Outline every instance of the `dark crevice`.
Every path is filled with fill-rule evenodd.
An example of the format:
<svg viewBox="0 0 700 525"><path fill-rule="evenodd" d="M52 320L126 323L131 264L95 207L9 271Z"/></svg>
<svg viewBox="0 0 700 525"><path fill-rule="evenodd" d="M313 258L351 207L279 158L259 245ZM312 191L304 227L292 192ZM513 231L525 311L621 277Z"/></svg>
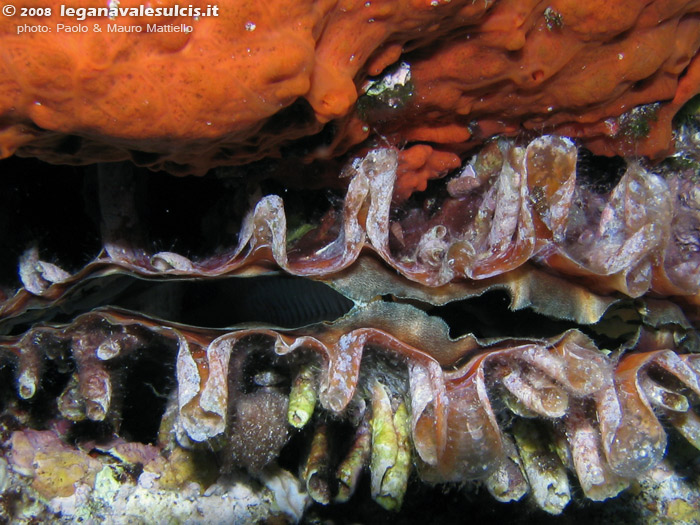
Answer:
<svg viewBox="0 0 700 525"><path fill-rule="evenodd" d="M580 185L584 185L588 188L599 194L606 194L615 188L626 171L627 167L627 161L623 158L618 156L612 157L598 156L593 154L588 150L584 148L579 148L578 152L577 167L577 179Z"/></svg>
<svg viewBox="0 0 700 525"><path fill-rule="evenodd" d="M176 178L164 173L137 173L143 188L137 195L138 222L150 241L152 252L165 251L176 252L194 259L205 257L236 244L242 215L247 210L248 204L242 193L237 191L241 181L230 178L218 178L214 176Z"/></svg>
<svg viewBox="0 0 700 525"><path fill-rule="evenodd" d="M78 315L100 307L117 307L171 322L213 329L230 327L245 323L272 325L284 328L296 328L324 321L334 321L349 312L354 303L322 282L304 278L279 274L243 278L237 277L199 280L150 281L131 276L115 275L86 282L72 290L59 305L41 310L30 310L13 319L6 319L0 327L0 334L18 335L28 330L35 322L69 323Z"/></svg>
<svg viewBox="0 0 700 525"><path fill-rule="evenodd" d="M293 328L324 321L333 321L348 312L354 306L351 301L321 282L284 275L272 275L252 278L233 278L204 281L148 282L138 280L110 303L115 306L138 311L145 314L184 324L210 328L223 328L245 323L258 323Z"/></svg>
<svg viewBox="0 0 700 525"><path fill-rule="evenodd" d="M170 322L212 329L221 329L243 325L262 325L286 328L297 328L325 321L334 322L346 314L355 306L352 301L322 282L284 274L272 274L254 277L236 277L195 280L152 281L130 276L108 276L100 280L91 280L76 288L64 299L59 307L30 311L13 320L6 320L2 331L9 334L22 334L35 322L69 323L77 315L99 307L117 307ZM455 338L470 334L480 338L551 338L570 329L579 329L594 340L601 348L614 348L624 342L624 338L609 337L595 325L587 326L570 321L552 318L527 308L514 311L510 309L511 298L506 291L492 290L480 296L454 301L441 306L399 299L391 295L382 296L384 302L405 302L447 322L450 337Z"/></svg>
<svg viewBox="0 0 700 525"><path fill-rule="evenodd" d="M99 227L84 204L83 186L85 169L71 166L52 166L37 160L12 157L0 161L0 252L0 289L5 288L11 290L19 287L18 262L23 252L32 246L39 247L41 258L57 264L68 271L77 271L98 254L101 247Z"/></svg>
<svg viewBox="0 0 700 525"><path fill-rule="evenodd" d="M160 154L141 151L135 150L130 150L129 153L133 162L138 166L146 166L151 165L157 162L162 156Z"/></svg>
<svg viewBox="0 0 700 525"><path fill-rule="evenodd" d="M108 443L114 439L115 433L113 424L109 421L98 421L84 420L73 424L70 428L68 434L64 438L69 444L78 445L90 441L97 443Z"/></svg>
<svg viewBox="0 0 700 525"><path fill-rule="evenodd" d="M83 138L77 135L65 135L57 145L56 148L57 153L63 153L69 155L74 155L78 153L83 146Z"/></svg>
<svg viewBox="0 0 700 525"><path fill-rule="evenodd" d="M16 396L15 379L15 368L7 359L0 363L0 414L4 413L8 405L8 402L13 402ZM4 440L0 439L0 443ZM0 438L2 437L0 431Z"/></svg>
<svg viewBox="0 0 700 525"><path fill-rule="evenodd" d="M441 306L429 308L425 311L430 315L439 317L445 321L449 327L450 337L456 338L469 334L481 339L494 338L512 338L545 339L555 337L570 329L577 329L592 339L599 348L616 348L628 339L623 336L617 338L609 336L596 329L596 325L580 325L572 321L557 319L541 314L530 308L515 310L510 309L511 298L507 292L500 290L488 291L480 296L452 302Z"/></svg>
<svg viewBox="0 0 700 525"><path fill-rule="evenodd" d="M285 159L296 158L303 158L313 152L322 149L330 147L338 133L338 125L332 121L323 126L320 132L312 135L308 135L298 139L291 144L280 147L280 156Z"/></svg>
<svg viewBox="0 0 700 525"><path fill-rule="evenodd" d="M138 351L121 360L118 367L128 372L122 376L119 389L122 393L120 435L130 440L153 445L157 442L159 427L168 401L176 388L175 367L176 348L164 340L163 342L152 344L144 351Z"/></svg>
<svg viewBox="0 0 700 525"><path fill-rule="evenodd" d="M480 296L450 303L430 309L426 313L443 318L450 328L450 337L455 338L468 334L472 334L480 338L502 337L504 336L545 338L555 336L571 328L579 328L577 324L569 321L557 320L538 313L530 309L525 309L514 311L509 308L511 300L509 295L504 291L497 290L488 292Z"/></svg>

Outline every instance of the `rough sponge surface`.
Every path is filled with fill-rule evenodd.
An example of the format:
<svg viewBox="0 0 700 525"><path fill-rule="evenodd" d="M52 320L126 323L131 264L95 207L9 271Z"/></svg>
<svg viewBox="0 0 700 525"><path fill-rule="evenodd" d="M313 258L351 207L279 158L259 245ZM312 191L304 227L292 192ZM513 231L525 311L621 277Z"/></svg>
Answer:
<svg viewBox="0 0 700 525"><path fill-rule="evenodd" d="M496 133L555 132L580 137L596 152L658 156L669 150L671 117L699 89L700 3L686 0L606 1L553 0L546 2L522 0L303 1L250 2L242 0L219 4L218 16L181 16L170 18L127 16L76 19L61 15L59 2L43 2L53 11L49 17L0 17L0 156L33 155L54 162L82 163L130 158L140 164L182 173L202 173L215 165L238 164L290 152L307 160L339 155L376 133L396 144L428 143L437 150L458 153ZM358 105L366 78L383 74L402 60L411 67L410 87L398 103ZM46 26L51 32L17 34L25 24ZM661 103L640 113L645 122L626 117L637 106ZM193 32L157 32L154 26L167 30L191 25ZM150 1L150 7L171 7L176 1ZM80 7L105 7L105 1L88 1ZM135 7L143 2L123 0L119 8ZM139 33L114 32L118 28L141 28ZM208 4L195 0L187 4L205 10ZM65 31L80 24L87 28L83 33Z"/></svg>

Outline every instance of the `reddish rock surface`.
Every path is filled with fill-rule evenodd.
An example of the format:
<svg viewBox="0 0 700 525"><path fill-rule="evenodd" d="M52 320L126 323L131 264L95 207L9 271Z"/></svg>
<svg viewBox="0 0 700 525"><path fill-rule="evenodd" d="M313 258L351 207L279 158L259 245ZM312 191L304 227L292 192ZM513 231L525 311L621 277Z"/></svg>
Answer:
<svg viewBox="0 0 700 525"><path fill-rule="evenodd" d="M0 17L0 155L36 156L55 163L83 163L130 158L139 164L180 173L202 173L213 166L245 163L265 157L295 156L306 160L338 156L372 136L400 147L424 142L440 153L422 167L408 167L404 194L445 171L453 162L448 152L460 154L493 134L557 133L578 137L596 153L661 156L670 151L670 120L680 106L700 89L700 67L696 55L700 42L700 1L674 0L604 2L499 0L495 1L275 1L274 6L244 1L219 5L218 16L86 18L83 22L60 14L60 2L46 2L50 17ZM411 66L411 92L396 104L357 106L365 81L402 60ZM153 33L152 23L162 27L192 25L192 33ZM24 24L48 27L49 33L17 33ZM643 112L642 134L633 108L657 103ZM60 31L59 24L86 26L85 33ZM139 34L110 32L116 26L141 28ZM149 7L171 7L175 2L152 1ZM124 0L119 8L137 7L141 2ZM105 7L104 2L90 1L80 7ZM208 4L195 0L190 5L205 9ZM416 180L417 168L424 180Z"/></svg>

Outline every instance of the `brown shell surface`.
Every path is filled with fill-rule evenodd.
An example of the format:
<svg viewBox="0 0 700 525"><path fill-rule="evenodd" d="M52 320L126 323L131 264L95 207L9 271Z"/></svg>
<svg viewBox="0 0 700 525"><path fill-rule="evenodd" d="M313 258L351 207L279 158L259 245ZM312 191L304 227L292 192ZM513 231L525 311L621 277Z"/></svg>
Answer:
<svg viewBox="0 0 700 525"><path fill-rule="evenodd" d="M138 223L130 171L105 170L100 201L106 213L102 226L104 250L74 276L49 261L40 260L37 249L28 249L21 258L20 275L25 289L0 305L5 316L24 308L24 302L57 300L65 290L89 276L120 268L143 276L210 277L241 274L253 267L277 267L292 275L321 277L335 274L350 267L363 251L371 250L405 278L437 289L454 281L479 281L497 277L533 263L553 274L567 275L602 293L617 291L634 298L650 292L662 296L683 296L688 303L696 303L700 286L698 256L691 239L700 209L694 176L686 170L661 177L633 161L613 187L601 192L590 180L577 178L577 147L567 137L543 136L522 147L506 140L489 142L464 168L441 198L437 212L427 212L416 204L399 207L391 203L397 170L397 152L392 149L376 149L353 161L342 170L348 186L342 204L331 205L318 224L308 224L302 235L288 230L284 201L278 194L263 196L243 215L235 246L195 260L173 252L148 253L140 238L147 225ZM466 179L484 180L464 193L455 185Z"/></svg>
<svg viewBox="0 0 700 525"><path fill-rule="evenodd" d="M521 404L541 416L559 418L569 413L569 403L596 400L601 428L600 449L605 451L611 469L626 478L637 477L662 457L665 446L665 434L651 410L651 402L659 402L640 386L641 376L651 366L660 366L697 394L699 382L696 355L677 355L670 349L635 353L624 357L617 365L597 351L591 340L576 330L543 342L511 341L487 345L470 339L456 342L444 337L442 344L451 347L452 367L446 367L426 348L417 347L421 334L403 336L417 346L410 345L384 330L371 327L354 328L383 313L378 306L329 326L282 332L269 329L242 329L220 335L156 321L127 312L107 309L79 316L72 324L60 328L38 327L20 338L6 338L2 346L19 358L18 377L21 397L31 398L40 379L39 354L46 352L55 360L60 351L70 350L80 370L80 389L89 418L102 421L111 407L110 362L148 345L151 338L158 337L172 340L177 347L178 402L181 426L191 440L203 441L225 432L230 359L237 352L269 352L292 362L297 351L310 350L320 364L319 390L321 406L335 413L342 413L356 394L364 352L380 351L399 357L397 375L405 377L412 400L413 440L421 459L436 469L431 475L442 481L480 479L501 461L501 433L489 399L498 382L514 392ZM388 309L396 332L418 318L416 312ZM453 422L460 419L470 421L468 427L478 428L480 433L464 434L463 426ZM430 330L429 321L419 320L420 329ZM642 428L634 427L634 421L644 423ZM515 378L525 370L525 378Z"/></svg>
<svg viewBox="0 0 700 525"><path fill-rule="evenodd" d="M36 245L23 253L19 266L21 289L7 292L0 309L0 350L14 368L19 399L30 400L45 388L45 376L54 367L70 370L56 406L58 420L103 422L118 428L129 368L152 358L174 370L171 391L157 445L195 450L203 443L256 475L280 454L296 424L284 416L305 380L312 391L308 424L317 428L303 478L311 498L327 504L336 490L323 485L323 445L334 420L357 426L358 475L369 464L374 499L396 511L403 497L400 480L414 467L419 478L430 483L480 480L498 501L518 500L528 491L539 508L557 515L571 499L567 469L574 473L587 499L609 499L657 467L665 456L669 425L694 446L700 447L700 417L697 412L700 378L695 322L699 280L691 227L698 222L697 182L687 170L656 172L630 161L613 181L602 187L577 167L580 152L570 139L546 135L525 144L504 139L489 142L425 203L415 198L397 205L392 199L398 164L394 148L374 149L344 166L345 196L301 222L278 194L258 195L241 217L235 246L197 257L149 249L142 237L149 227L134 198L134 175L126 165L102 166L98 177L102 248L97 257L74 273L64 270L59 259L43 260ZM220 282L226 279L254 280L275 271L321 281L352 302L352 309L334 319L287 327L256 323L219 328L186 324L111 305L119 279L131 279L155 290L159 282ZM458 315L459 335L431 309L465 303L500 289L507 293L512 311L533 310L542 325L559 320L547 336L516 332L516 327L496 320L494 334L475 335L468 307ZM66 491L27 467L46 497ZM270 411L263 423L254 420L256 403ZM34 434L18 434L16 447L27 447ZM94 465L76 479L90 481ZM361 449L369 431L369 453Z"/></svg>

